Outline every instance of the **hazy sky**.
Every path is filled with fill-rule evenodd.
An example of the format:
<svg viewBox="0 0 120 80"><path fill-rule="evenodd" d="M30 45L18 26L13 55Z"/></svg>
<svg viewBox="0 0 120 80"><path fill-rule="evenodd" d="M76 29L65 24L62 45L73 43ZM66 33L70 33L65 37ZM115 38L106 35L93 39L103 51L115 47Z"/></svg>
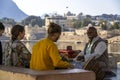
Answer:
<svg viewBox="0 0 120 80"><path fill-rule="evenodd" d="M42 15L45 13L57 13L62 15L68 11L72 12L73 13L77 14L81 12L86 15L86 14L95 15L100 15L104 13L107 14L119 14L120 16L120 0L13 0L18 6L21 10L23 10L26 14L31 15L41 16Z"/></svg>

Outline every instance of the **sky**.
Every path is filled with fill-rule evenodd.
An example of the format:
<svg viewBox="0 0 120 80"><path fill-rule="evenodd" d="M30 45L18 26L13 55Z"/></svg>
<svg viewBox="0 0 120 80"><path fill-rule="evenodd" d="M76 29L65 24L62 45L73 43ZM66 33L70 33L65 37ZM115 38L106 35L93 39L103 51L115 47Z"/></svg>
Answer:
<svg viewBox="0 0 120 80"><path fill-rule="evenodd" d="M52 13L56 13L58 14L65 15L63 14L69 11L75 14L78 14L82 12L84 16L85 15L91 15L95 16L93 15L109 14L116 14L120 15L120 0L13 0L22 11L29 15L32 15L41 16L46 13L48 14Z"/></svg>

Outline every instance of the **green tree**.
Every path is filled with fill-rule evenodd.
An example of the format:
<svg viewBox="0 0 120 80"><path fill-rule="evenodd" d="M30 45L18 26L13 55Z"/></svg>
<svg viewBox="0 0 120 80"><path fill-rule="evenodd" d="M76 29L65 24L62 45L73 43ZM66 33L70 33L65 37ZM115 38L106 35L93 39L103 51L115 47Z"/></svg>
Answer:
<svg viewBox="0 0 120 80"><path fill-rule="evenodd" d="M41 27L43 24L44 26L44 20L40 19L42 18L38 16L39 17L35 16L30 16L26 18L27 19L22 20L21 24L26 25L32 24L31 25L33 26L37 25Z"/></svg>
<svg viewBox="0 0 120 80"><path fill-rule="evenodd" d="M82 27L81 25L83 23L79 20L76 20L73 25L75 29L76 28L78 29Z"/></svg>
<svg viewBox="0 0 120 80"><path fill-rule="evenodd" d="M0 22L11 25L15 25L16 24L15 20L10 18L5 17L1 19Z"/></svg>
<svg viewBox="0 0 120 80"><path fill-rule="evenodd" d="M103 30L108 30L107 21L101 20L98 25L99 27L100 25Z"/></svg>
<svg viewBox="0 0 120 80"><path fill-rule="evenodd" d="M88 24L92 23L91 19L89 18L85 18L84 20L83 18L81 25L82 27L87 26L88 26Z"/></svg>
<svg viewBox="0 0 120 80"><path fill-rule="evenodd" d="M110 30L116 29L120 29L120 24L118 22L114 22L114 24L110 26Z"/></svg>

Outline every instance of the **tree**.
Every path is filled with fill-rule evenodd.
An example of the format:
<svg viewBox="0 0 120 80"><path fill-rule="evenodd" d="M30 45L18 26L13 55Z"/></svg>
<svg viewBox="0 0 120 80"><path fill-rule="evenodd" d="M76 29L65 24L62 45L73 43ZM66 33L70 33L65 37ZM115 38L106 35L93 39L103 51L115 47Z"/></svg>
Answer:
<svg viewBox="0 0 120 80"><path fill-rule="evenodd" d="M91 19L91 15L86 15L86 19L87 18Z"/></svg>
<svg viewBox="0 0 120 80"><path fill-rule="evenodd" d="M0 22L11 25L15 25L16 24L15 20L10 18L5 17L1 19Z"/></svg>
<svg viewBox="0 0 120 80"><path fill-rule="evenodd" d="M40 19L42 18L38 16L39 17L35 16L30 16L25 19L21 21L23 22L20 22L24 25L28 25L31 24L33 26L37 25L41 27L43 24L44 26L44 20Z"/></svg>
<svg viewBox="0 0 120 80"><path fill-rule="evenodd" d="M110 26L110 30L116 29L120 29L120 24L117 22L113 22L115 23Z"/></svg>
<svg viewBox="0 0 120 80"><path fill-rule="evenodd" d="M87 25L91 23L92 25L92 23L91 19L87 18L83 19L83 20L81 24L82 27L87 26L89 26Z"/></svg>
<svg viewBox="0 0 120 80"><path fill-rule="evenodd" d="M75 29L76 27L77 29L83 27L81 26L82 22L80 20L76 20L73 25Z"/></svg>
<svg viewBox="0 0 120 80"><path fill-rule="evenodd" d="M100 25L103 30L108 30L107 21L102 20L98 23L99 27Z"/></svg>

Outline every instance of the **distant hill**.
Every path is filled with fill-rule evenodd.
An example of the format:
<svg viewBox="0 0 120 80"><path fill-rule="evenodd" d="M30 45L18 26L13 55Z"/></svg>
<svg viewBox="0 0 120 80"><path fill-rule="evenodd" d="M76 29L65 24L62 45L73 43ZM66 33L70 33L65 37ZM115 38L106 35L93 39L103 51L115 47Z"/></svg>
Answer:
<svg viewBox="0 0 120 80"><path fill-rule="evenodd" d="M20 10L16 4L17 3L15 3L11 0L0 0L0 18L1 18L5 17L14 19L16 21L20 21L27 17L28 17L28 15L24 13L24 12Z"/></svg>

